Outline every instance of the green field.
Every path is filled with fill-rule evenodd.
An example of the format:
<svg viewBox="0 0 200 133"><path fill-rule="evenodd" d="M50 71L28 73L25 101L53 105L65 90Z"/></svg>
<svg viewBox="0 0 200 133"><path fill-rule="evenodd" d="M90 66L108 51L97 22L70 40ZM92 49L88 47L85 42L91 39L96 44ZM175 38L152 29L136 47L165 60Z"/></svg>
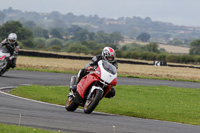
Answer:
<svg viewBox="0 0 200 133"><path fill-rule="evenodd" d="M10 125L2 124L0 122L0 133L57 133L60 131L57 132L44 130L36 128L27 127L23 127L14 125Z"/></svg>
<svg viewBox="0 0 200 133"><path fill-rule="evenodd" d="M159 86L127 86L119 85L115 87L116 89L116 96L110 99L104 98L100 103L95 110L96 111L129 116L143 118L154 119L168 121L184 123L198 125L200 125L200 93L200 89L192 89L171 87ZM39 86L33 85L31 86L22 86L14 89L9 93L16 95L28 98L46 102L57 104L64 105L67 98L68 91L68 87L46 86Z"/></svg>

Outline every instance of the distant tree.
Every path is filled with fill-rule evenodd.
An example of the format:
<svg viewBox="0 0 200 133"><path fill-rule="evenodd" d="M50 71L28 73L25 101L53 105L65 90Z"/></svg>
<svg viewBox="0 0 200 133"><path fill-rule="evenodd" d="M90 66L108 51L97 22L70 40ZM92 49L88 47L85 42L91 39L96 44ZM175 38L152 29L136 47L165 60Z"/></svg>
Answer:
<svg viewBox="0 0 200 133"><path fill-rule="evenodd" d="M47 45L49 46L58 45L63 46L64 42L62 39L56 38L52 38L47 40Z"/></svg>
<svg viewBox="0 0 200 133"><path fill-rule="evenodd" d="M55 38L63 39L62 34L60 33L58 29L52 29L51 33L50 33L54 39Z"/></svg>
<svg viewBox="0 0 200 133"><path fill-rule="evenodd" d="M90 40L90 33L86 30L81 30L79 31L78 31L75 33L73 38L72 39L72 40L81 41L85 41Z"/></svg>
<svg viewBox="0 0 200 133"><path fill-rule="evenodd" d="M22 23L25 28L28 28L32 30L35 26L36 28L36 26L35 22L31 21L27 21L23 23Z"/></svg>
<svg viewBox="0 0 200 133"><path fill-rule="evenodd" d="M196 39L198 40L193 40L195 41L191 42L190 47L190 52L188 52L192 55L200 55L200 39Z"/></svg>
<svg viewBox="0 0 200 133"><path fill-rule="evenodd" d="M68 46L68 48L67 52L81 53L85 53L86 54L90 53L89 49L85 46L80 44L79 42L77 43L75 43Z"/></svg>
<svg viewBox="0 0 200 133"><path fill-rule="evenodd" d="M33 48L35 48L35 44L32 38L28 38L26 39L21 41L24 47Z"/></svg>
<svg viewBox="0 0 200 133"><path fill-rule="evenodd" d="M61 15L62 16L60 12L56 11L54 11L52 12L48 15L49 20L50 19L56 19L54 20L60 19Z"/></svg>
<svg viewBox="0 0 200 133"><path fill-rule="evenodd" d="M123 51L141 51L141 52L145 50L144 46L141 45L134 42L135 43L127 44L128 45L123 45L120 49Z"/></svg>
<svg viewBox="0 0 200 133"><path fill-rule="evenodd" d="M117 44L121 41L123 41L124 37L119 33L121 32L114 32L110 34L111 42L113 44Z"/></svg>
<svg viewBox="0 0 200 133"><path fill-rule="evenodd" d="M151 42L145 46L146 51L151 52L159 53L160 52L159 49L159 45L158 44L154 42Z"/></svg>
<svg viewBox="0 0 200 133"><path fill-rule="evenodd" d="M173 40L167 43L170 43L168 44L179 46L183 44L183 42L182 41L178 39L175 39Z"/></svg>
<svg viewBox="0 0 200 133"><path fill-rule="evenodd" d="M69 12L68 14L64 16L64 19L69 22L70 21L74 21L72 20L76 17L73 13Z"/></svg>
<svg viewBox="0 0 200 133"><path fill-rule="evenodd" d="M56 52L60 52L61 50L61 46L59 45L55 45L51 46L51 49Z"/></svg>
<svg viewBox="0 0 200 133"><path fill-rule="evenodd" d="M190 45L191 42L192 41L188 39L184 39L183 43L186 45Z"/></svg>
<svg viewBox="0 0 200 133"><path fill-rule="evenodd" d="M146 42L150 40L151 36L149 34L145 33L141 33L136 39L142 41L142 42Z"/></svg>
<svg viewBox="0 0 200 133"><path fill-rule="evenodd" d="M49 37L49 31L40 27L36 27L32 29L34 36L35 37L42 37L48 39Z"/></svg>
<svg viewBox="0 0 200 133"><path fill-rule="evenodd" d="M96 50L96 45L98 44L94 41L82 41L81 44L89 48L89 49Z"/></svg>
<svg viewBox="0 0 200 133"><path fill-rule="evenodd" d="M69 38L69 33L67 32L67 28L64 27L60 28L56 28L58 27L54 28L55 29L59 32L61 32L59 33L63 36L62 37L66 39L68 36Z"/></svg>
<svg viewBox="0 0 200 133"><path fill-rule="evenodd" d="M33 36L32 31L31 31L28 29L23 27L23 26L20 22L16 21L10 21L5 23L1 26L0 27L0 35L2 38L6 38L10 32L11 34L12 32L17 34L18 38L18 40L25 40L29 38L33 38Z"/></svg>
<svg viewBox="0 0 200 133"><path fill-rule="evenodd" d="M2 38L6 38L7 37L9 33L16 33L18 37L18 40L21 41L24 47L34 47L35 45L33 39L33 35L32 31L26 28L24 28L22 24L18 21L9 21L5 23L1 26L0 27L0 35Z"/></svg>
<svg viewBox="0 0 200 133"><path fill-rule="evenodd" d="M89 39L92 41L94 41L95 37L95 33L94 32L90 32L89 35Z"/></svg>
<svg viewBox="0 0 200 133"><path fill-rule="evenodd" d="M166 61L166 58L167 54L166 53L164 54L159 54L156 56L156 60L162 61Z"/></svg>
<svg viewBox="0 0 200 133"><path fill-rule="evenodd" d="M180 62L178 56L179 58L179 55L169 54L166 56L166 61L169 62L179 63Z"/></svg>
<svg viewBox="0 0 200 133"><path fill-rule="evenodd" d="M72 25L71 27L67 29L67 33L68 31L69 35L73 35L77 32L81 30L83 30L83 29L76 25Z"/></svg>
<svg viewBox="0 0 200 133"><path fill-rule="evenodd" d="M3 24L4 22L4 20L6 16L3 12L0 11L0 24Z"/></svg>
<svg viewBox="0 0 200 133"><path fill-rule="evenodd" d="M161 37L163 37L163 39L167 41L171 39L170 38L173 36L170 34L165 34Z"/></svg>
<svg viewBox="0 0 200 133"><path fill-rule="evenodd" d="M61 28L66 27L66 26L65 22L60 19L52 19L52 21L48 23L50 24L48 25L49 27L47 28Z"/></svg>
<svg viewBox="0 0 200 133"><path fill-rule="evenodd" d="M122 57L122 51L120 50L115 50L117 57L120 58Z"/></svg>
<svg viewBox="0 0 200 133"><path fill-rule="evenodd" d="M153 22L152 21L150 17L146 17L144 20L145 22L149 23Z"/></svg>
<svg viewBox="0 0 200 133"><path fill-rule="evenodd" d="M110 35L106 33L105 33L102 31L98 31L95 35L95 41L98 43L111 43Z"/></svg>
<svg viewBox="0 0 200 133"><path fill-rule="evenodd" d="M38 38L34 38L35 44L36 44L36 48L40 49L45 48L46 44L46 39L41 37L36 37Z"/></svg>

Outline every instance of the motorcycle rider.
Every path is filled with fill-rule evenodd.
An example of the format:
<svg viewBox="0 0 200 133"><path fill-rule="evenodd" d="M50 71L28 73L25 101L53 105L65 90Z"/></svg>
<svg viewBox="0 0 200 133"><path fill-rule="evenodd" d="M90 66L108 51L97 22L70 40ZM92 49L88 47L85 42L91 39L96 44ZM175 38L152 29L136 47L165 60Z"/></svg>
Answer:
<svg viewBox="0 0 200 133"><path fill-rule="evenodd" d="M5 39L0 43L0 47L5 46L5 48L9 51L10 55L11 55L9 59L10 59L10 66L13 68L17 67L16 66L16 62L19 50L19 44L17 42L17 35L15 33L11 33L7 36L9 37Z"/></svg>
<svg viewBox="0 0 200 133"><path fill-rule="evenodd" d="M82 78L88 74L89 74L88 69L90 69L90 67L94 67L98 65L98 61L103 60L105 60L112 64L117 68L118 68L118 64L116 60L115 61L116 55L114 49L113 49L110 47L104 47L103 51L102 49L102 53L101 55L97 55L92 58L91 62L86 65L85 64L85 68L81 69L78 74L77 79L77 85L78 83ZM115 96L115 89L112 87L108 94L104 97L108 98L111 98ZM70 88L74 91L77 89L75 88Z"/></svg>

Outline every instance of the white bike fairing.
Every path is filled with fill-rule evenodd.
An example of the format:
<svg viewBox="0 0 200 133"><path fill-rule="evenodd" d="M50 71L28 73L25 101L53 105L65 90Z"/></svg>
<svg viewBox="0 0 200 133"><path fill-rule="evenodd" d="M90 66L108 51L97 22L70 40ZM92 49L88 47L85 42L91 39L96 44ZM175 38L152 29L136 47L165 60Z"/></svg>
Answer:
<svg viewBox="0 0 200 133"><path fill-rule="evenodd" d="M5 57L10 57L10 53L2 53L0 50L0 57L4 56L5 55L7 56Z"/></svg>
<svg viewBox="0 0 200 133"><path fill-rule="evenodd" d="M106 83L111 83L117 76L117 71L114 75L105 70L102 64L103 63L101 59L98 63L98 65L100 68L101 74L101 78L102 80L108 82Z"/></svg>

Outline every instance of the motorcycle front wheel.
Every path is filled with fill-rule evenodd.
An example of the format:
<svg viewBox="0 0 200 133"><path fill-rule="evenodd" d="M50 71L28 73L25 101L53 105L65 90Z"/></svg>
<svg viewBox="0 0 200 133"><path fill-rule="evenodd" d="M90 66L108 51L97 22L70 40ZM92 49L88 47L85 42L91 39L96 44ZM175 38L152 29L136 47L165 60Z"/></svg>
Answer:
<svg viewBox="0 0 200 133"><path fill-rule="evenodd" d="M65 107L67 111L74 111L78 108L78 104L74 103L72 94L70 97L69 95L66 101L65 106Z"/></svg>
<svg viewBox="0 0 200 133"><path fill-rule="evenodd" d="M0 76L4 76L2 75L6 72L3 70L0 71Z"/></svg>
<svg viewBox="0 0 200 133"><path fill-rule="evenodd" d="M103 93L103 91L102 90L98 90L98 89L94 91L89 99L86 100L84 107L84 112L88 114L90 114L96 107L99 103L100 99L101 100Z"/></svg>

